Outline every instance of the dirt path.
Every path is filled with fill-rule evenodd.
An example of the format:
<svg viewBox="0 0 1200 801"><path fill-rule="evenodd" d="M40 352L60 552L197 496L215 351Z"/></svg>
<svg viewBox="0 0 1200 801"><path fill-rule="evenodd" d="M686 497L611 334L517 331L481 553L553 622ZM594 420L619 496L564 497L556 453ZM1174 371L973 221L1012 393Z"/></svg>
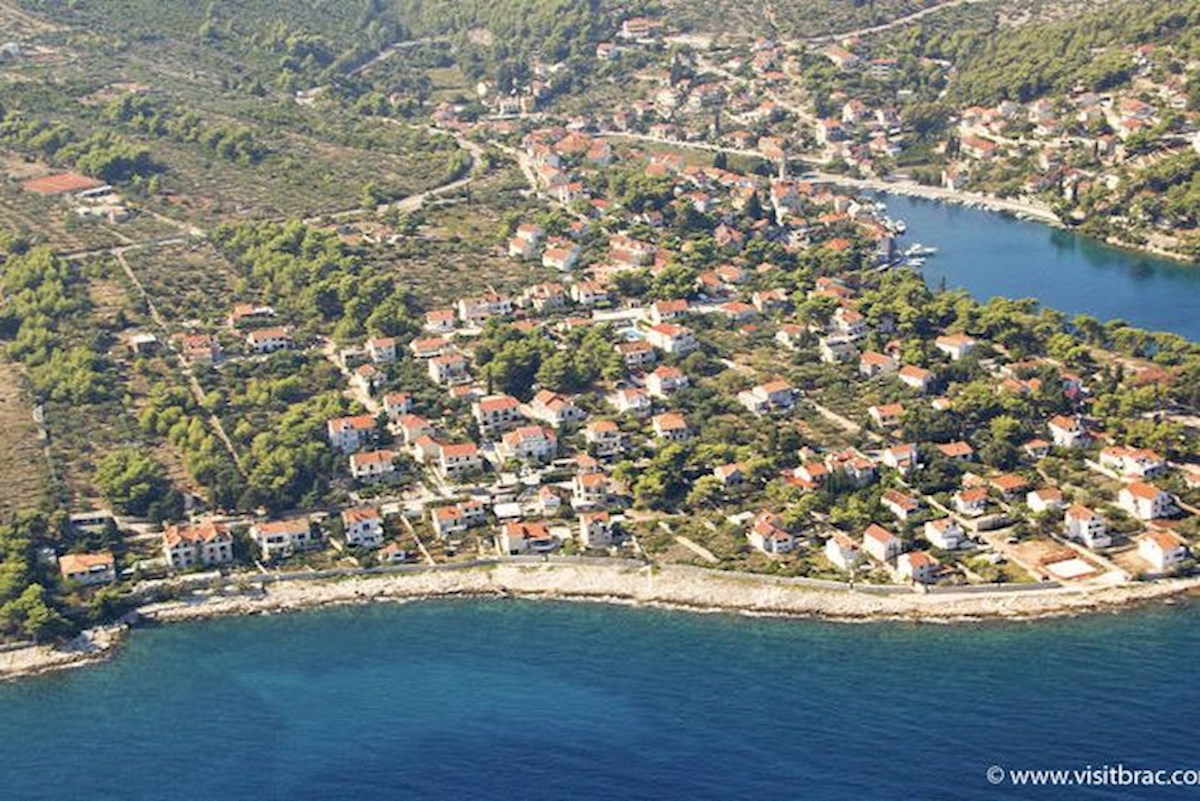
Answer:
<svg viewBox="0 0 1200 801"><path fill-rule="evenodd" d="M158 310L152 298L134 271L126 258L124 249L114 249L112 253L133 285L142 297L152 320L164 336L164 340L169 340L171 331L165 320ZM225 447L242 477L246 478L246 471L237 451L218 417L214 414L209 414L207 419L211 429ZM197 404L203 407L206 395L195 376L190 364L182 353L177 353L176 357L190 390Z"/></svg>

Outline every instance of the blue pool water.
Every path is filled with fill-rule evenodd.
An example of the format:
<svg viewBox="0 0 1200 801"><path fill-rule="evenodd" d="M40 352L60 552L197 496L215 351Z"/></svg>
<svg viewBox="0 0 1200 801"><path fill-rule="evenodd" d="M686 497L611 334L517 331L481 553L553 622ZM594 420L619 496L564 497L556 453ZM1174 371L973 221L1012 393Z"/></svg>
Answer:
<svg viewBox="0 0 1200 801"><path fill-rule="evenodd" d="M1195 745L1200 689L1192 668L1200 648L1200 607L1171 607L1077 620L972 626L856 625L698 615L597 606L525 602L448 602L352 608L267 618L231 619L137 631L119 658L101 665L0 686L0 798L7 799L500 799L820 799L1193 798L1197 790L1098 788L1038 792L986 783L985 768L1078 768L1116 763L1154 769L1200 767Z"/></svg>

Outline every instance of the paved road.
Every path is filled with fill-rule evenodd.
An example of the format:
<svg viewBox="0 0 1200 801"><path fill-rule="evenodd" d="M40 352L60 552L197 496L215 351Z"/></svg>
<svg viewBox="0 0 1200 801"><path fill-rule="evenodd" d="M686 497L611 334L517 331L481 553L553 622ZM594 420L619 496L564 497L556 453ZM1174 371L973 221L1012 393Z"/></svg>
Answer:
<svg viewBox="0 0 1200 801"><path fill-rule="evenodd" d="M407 214L417 211L429 200L454 192L471 184L475 178L474 172L482 162L483 148L459 133L452 134L458 145L467 151L470 157L467 174L439 185L389 204L380 205L372 211L377 214L392 210ZM329 219L337 220L356 219L370 212L360 207L356 207L308 217L302 221L306 224L316 224ZM398 125L405 123L385 117L386 122ZM445 133L439 129L436 133Z"/></svg>
<svg viewBox="0 0 1200 801"><path fill-rule="evenodd" d="M958 6L987 2L991 0L948 0L943 2L881 24L863 27L857 29L819 36L797 41L796 40L781 42L788 45L803 44L817 44L855 38L910 24L924 18Z"/></svg>
<svg viewBox="0 0 1200 801"><path fill-rule="evenodd" d="M348 76L355 76L364 73L377 64L402 51L424 45L447 40L443 37L424 37L419 39L397 42L387 46L373 57L347 73Z"/></svg>

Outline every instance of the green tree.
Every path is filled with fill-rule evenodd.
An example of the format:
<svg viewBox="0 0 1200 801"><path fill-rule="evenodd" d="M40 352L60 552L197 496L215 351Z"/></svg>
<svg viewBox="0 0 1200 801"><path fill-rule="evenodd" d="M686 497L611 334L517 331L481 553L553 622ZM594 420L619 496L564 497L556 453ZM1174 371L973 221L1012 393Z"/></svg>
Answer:
<svg viewBox="0 0 1200 801"><path fill-rule="evenodd" d="M101 458L97 466L96 477L97 486L107 501L114 506L132 515L145 515L150 509L151 505L162 501L173 492L170 482L161 464L143 453L131 448L122 448L110 452Z"/></svg>

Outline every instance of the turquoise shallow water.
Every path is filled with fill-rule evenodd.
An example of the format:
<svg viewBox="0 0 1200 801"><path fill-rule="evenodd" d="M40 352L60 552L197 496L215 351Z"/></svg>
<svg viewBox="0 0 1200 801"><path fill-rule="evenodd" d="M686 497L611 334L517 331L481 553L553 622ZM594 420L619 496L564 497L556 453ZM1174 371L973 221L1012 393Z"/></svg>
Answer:
<svg viewBox="0 0 1200 801"><path fill-rule="evenodd" d="M937 287L944 279L947 286L964 288L984 301L993 296L1038 298L1044 305L1070 313L1087 313L1104 320L1123 319L1142 328L1172 332L1200 341L1200 265L1189 265L1105 246L1095 241L1038 223L1018 220L1004 214L910 197L882 195L891 216L905 220L909 229L901 244L920 242L940 249L922 269L930 286Z"/></svg>
<svg viewBox="0 0 1200 801"><path fill-rule="evenodd" d="M947 627L898 624L845 625L549 603L464 601L340 609L268 618L230 619L138 631L118 658L99 666L0 686L0 799L192 799L500 799L775 798L926 799L1196 797L1197 790L1096 788L1036 792L986 783L987 766L1070 768L1116 764L1153 768L1200 767L1195 745L1200 687L1192 671L1200 648L1200 607L1174 607L1068 621Z"/></svg>

